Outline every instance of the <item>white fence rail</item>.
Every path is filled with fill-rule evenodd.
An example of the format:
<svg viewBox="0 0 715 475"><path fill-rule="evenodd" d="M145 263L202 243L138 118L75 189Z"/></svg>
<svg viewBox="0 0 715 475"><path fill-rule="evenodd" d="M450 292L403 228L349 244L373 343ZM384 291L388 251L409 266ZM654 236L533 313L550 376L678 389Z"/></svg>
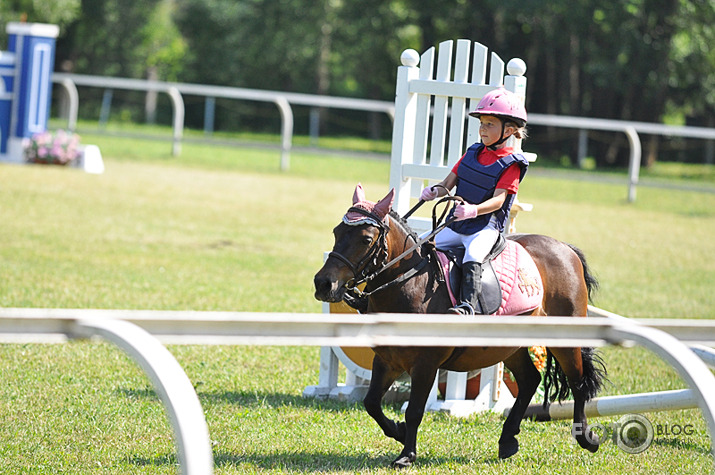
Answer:
<svg viewBox="0 0 715 475"><path fill-rule="evenodd" d="M60 73L54 73L52 80L66 91L68 102L67 115L68 129L75 130L78 116L79 96L76 85L106 89L117 89L164 92L170 96L173 111L172 126L172 154L180 155L184 124L184 106L182 94L203 96L208 99L218 97L241 100L275 103L281 117L281 169L289 169L293 137L293 113L291 105L297 105L367 111L382 112L394 117L394 102L249 89L229 87L155 81ZM578 129L582 131L581 138L585 137L585 130L595 130L621 132L627 135L630 146L628 189L628 201L635 201L641 160L641 143L638 133L669 137L683 137L715 141L715 128L684 126L673 126L662 124L539 114L531 113L528 121L534 125ZM584 140L580 140L580 155L585 154ZM705 157L705 163L712 163L711 153Z"/></svg>
<svg viewBox="0 0 715 475"><path fill-rule="evenodd" d="M55 342L69 339L99 336L107 339L127 352L148 374L167 409L174 429L182 474L205 474L213 472L213 461L204 416L191 383L176 361L160 343L345 346L523 346L537 344L551 346L601 346L609 344L638 344L649 349L673 366L690 388L707 423L711 439L715 441L715 378L705 364L684 343L715 346L715 320L627 320L604 317L578 319L562 317L467 317L403 314L356 316L344 314L276 314L254 313L105 310L41 309L0 308L0 342Z"/></svg>
<svg viewBox="0 0 715 475"><path fill-rule="evenodd" d="M578 129L582 131L591 130L622 132L626 135L630 145L628 191L627 198L629 202L634 202L636 198L636 188L639 181L639 173L641 164L642 148L639 133L672 137L672 136L702 139L711 141L715 140L715 128L710 128L686 126L673 126L662 124L628 121L587 118L570 116L559 116L539 114L529 114L529 124L547 126ZM579 160L585 156L585 136L582 132L579 142ZM706 157L706 162L713 157Z"/></svg>
<svg viewBox="0 0 715 475"><path fill-rule="evenodd" d="M172 155L180 155L184 124L184 106L182 94L201 96L208 98L223 98L273 103L277 106L281 119L281 169L288 170L292 143L294 118L291 104L318 107L379 112L383 112L392 117L394 113L394 105L390 102L273 91L183 83L174 83L133 79L59 73L54 73L52 80L67 91L69 103L68 112L68 129L72 130L76 129L79 96L76 89L76 85L96 88L165 92L171 97L173 114L172 125L173 132L172 145Z"/></svg>

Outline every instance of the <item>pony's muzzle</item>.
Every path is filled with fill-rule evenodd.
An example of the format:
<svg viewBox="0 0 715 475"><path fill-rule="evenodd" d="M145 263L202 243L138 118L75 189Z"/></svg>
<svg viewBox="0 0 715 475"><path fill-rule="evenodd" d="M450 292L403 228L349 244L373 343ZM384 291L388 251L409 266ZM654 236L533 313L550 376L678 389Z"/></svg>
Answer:
<svg viewBox="0 0 715 475"><path fill-rule="evenodd" d="M339 282L332 279L319 273L314 278L315 293L314 295L317 300L321 301L334 303L342 300L346 290L344 286L339 285Z"/></svg>

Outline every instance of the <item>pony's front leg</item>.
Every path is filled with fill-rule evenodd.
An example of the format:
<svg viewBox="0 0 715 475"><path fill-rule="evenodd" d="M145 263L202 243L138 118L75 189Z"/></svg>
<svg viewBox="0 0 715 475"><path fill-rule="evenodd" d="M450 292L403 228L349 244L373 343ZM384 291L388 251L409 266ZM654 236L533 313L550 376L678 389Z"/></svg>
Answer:
<svg viewBox="0 0 715 475"><path fill-rule="evenodd" d="M400 442L404 443L405 433L404 423L398 423L388 418L384 413L382 409L382 399L394 381L402 374L401 370L390 369L377 354L373 360L372 372L369 387L363 402L365 408L368 413L377 423L383 431L386 436L393 438Z"/></svg>
<svg viewBox="0 0 715 475"><path fill-rule="evenodd" d="M391 466L397 468L405 468L410 466L415 462L416 458L417 432L424 415L426 404L435 380L438 368L432 366L428 367L418 366L414 366L410 374L411 378L411 388L409 400L405 415L405 426L404 447L399 457L392 462Z"/></svg>

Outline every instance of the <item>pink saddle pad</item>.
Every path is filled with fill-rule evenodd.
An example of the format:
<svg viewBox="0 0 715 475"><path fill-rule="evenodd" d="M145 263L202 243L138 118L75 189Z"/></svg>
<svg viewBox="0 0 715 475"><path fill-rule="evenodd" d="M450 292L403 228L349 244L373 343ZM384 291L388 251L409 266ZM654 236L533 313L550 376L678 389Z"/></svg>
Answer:
<svg viewBox="0 0 715 475"><path fill-rule="evenodd" d="M543 297L543 289L542 280L534 261L525 249L515 241L507 240L506 248L491 262L499 279L502 293L502 302L495 315L518 315L532 311L540 305ZM451 268L454 264L444 253L436 251L445 276L449 276ZM457 304L454 290L451 286L450 279L446 279L453 306Z"/></svg>

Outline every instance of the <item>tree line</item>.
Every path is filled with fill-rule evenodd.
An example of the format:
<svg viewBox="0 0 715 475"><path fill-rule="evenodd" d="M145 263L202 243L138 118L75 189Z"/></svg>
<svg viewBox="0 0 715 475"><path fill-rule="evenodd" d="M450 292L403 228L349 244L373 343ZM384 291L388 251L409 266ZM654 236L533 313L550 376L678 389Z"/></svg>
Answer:
<svg viewBox="0 0 715 475"><path fill-rule="evenodd" d="M57 50L56 69L76 73L165 80L387 100L394 99L395 74L401 52L408 47L421 51L446 39L468 38L486 45L506 60L519 56L528 63L528 111L541 113L706 126L715 126L715 48L715 3L710 0L549 0L443 0L439 3L418 0L7 0L0 4L0 19L58 23L62 27ZM547 128L532 131L533 143L541 154L574 157L574 132ZM591 134L591 150L599 165L623 165L627 158L626 141L616 134ZM652 161L658 154L688 160L702 161L702 154L680 140L675 151L654 138L645 142L645 151ZM323 124L327 131L339 133L352 126L346 114L333 113ZM216 119L229 123L247 115L244 106L225 109ZM187 123L201 124L203 107L188 103ZM267 120L259 118L247 121L258 127Z"/></svg>

